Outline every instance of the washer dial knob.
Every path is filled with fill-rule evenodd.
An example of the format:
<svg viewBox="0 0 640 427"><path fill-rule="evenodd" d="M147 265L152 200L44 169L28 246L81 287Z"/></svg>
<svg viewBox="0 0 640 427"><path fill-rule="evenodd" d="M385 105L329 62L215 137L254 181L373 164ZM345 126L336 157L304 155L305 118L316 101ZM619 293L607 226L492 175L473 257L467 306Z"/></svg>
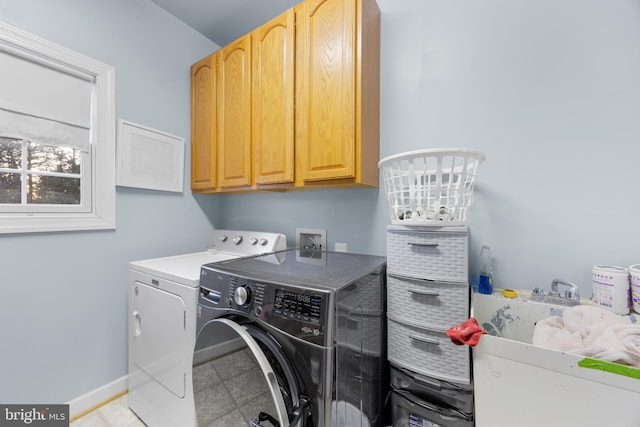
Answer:
<svg viewBox="0 0 640 427"><path fill-rule="evenodd" d="M248 304L251 300L251 289L246 286L240 286L235 289L234 294L234 301L238 306L244 306Z"/></svg>
<svg viewBox="0 0 640 427"><path fill-rule="evenodd" d="M255 238L251 238L249 241L250 244L252 245L256 245L258 243L258 239Z"/></svg>
<svg viewBox="0 0 640 427"><path fill-rule="evenodd" d="M225 235L221 235L219 238L219 239L221 242L225 242L227 240L227 236Z"/></svg>
<svg viewBox="0 0 640 427"><path fill-rule="evenodd" d="M233 243L237 245L241 243L243 239L242 236L238 235L232 239Z"/></svg>
<svg viewBox="0 0 640 427"><path fill-rule="evenodd" d="M268 243L268 240L264 238L260 238L258 241L259 245L264 246Z"/></svg>

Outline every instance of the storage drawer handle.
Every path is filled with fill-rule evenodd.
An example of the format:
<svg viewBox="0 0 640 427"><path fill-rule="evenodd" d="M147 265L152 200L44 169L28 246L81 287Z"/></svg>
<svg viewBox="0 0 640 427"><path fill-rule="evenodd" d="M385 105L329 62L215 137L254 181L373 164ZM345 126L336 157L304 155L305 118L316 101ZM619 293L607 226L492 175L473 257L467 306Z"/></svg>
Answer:
<svg viewBox="0 0 640 427"><path fill-rule="evenodd" d="M387 275L390 277L396 278L402 280L418 282L424 282L433 283L437 281L429 279L423 278L419 278L411 277L395 273L392 273L387 271Z"/></svg>
<svg viewBox="0 0 640 427"><path fill-rule="evenodd" d="M411 277L400 274L395 273L391 273L387 270L387 276L392 277L396 279L404 280L410 282L414 282L422 284L423 283L427 283L432 284L437 282L436 280L426 279L422 279L415 277Z"/></svg>
<svg viewBox="0 0 640 427"><path fill-rule="evenodd" d="M408 292L415 294L417 294L429 296L439 296L440 294L439 292L424 290L412 288L410 288L409 287Z"/></svg>
<svg viewBox="0 0 640 427"><path fill-rule="evenodd" d="M434 345L440 345L440 342L434 339L420 336L418 335L410 334L409 337L414 340Z"/></svg>
<svg viewBox="0 0 640 427"><path fill-rule="evenodd" d="M424 243L420 242L408 242L408 244L412 246L429 247L438 247L440 243L436 242L428 242Z"/></svg>

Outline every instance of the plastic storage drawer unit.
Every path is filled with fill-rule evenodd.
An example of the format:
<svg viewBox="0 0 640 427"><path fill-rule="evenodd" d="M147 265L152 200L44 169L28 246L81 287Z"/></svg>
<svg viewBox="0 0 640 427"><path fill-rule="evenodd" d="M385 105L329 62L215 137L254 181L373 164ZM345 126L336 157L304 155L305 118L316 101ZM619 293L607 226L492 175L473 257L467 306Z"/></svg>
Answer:
<svg viewBox="0 0 640 427"><path fill-rule="evenodd" d="M432 330L400 322L392 316L388 314L388 360L393 364L423 375L446 381L463 384L470 384L471 380L470 369L470 351L467 346L458 346L454 345L444 331Z"/></svg>
<svg viewBox="0 0 640 427"><path fill-rule="evenodd" d="M439 380L417 374L402 368L396 367L392 365L390 370L391 374L391 384L393 389L404 390L420 398L442 405L455 408L465 413L472 413L474 404L473 395L473 385L462 385Z"/></svg>
<svg viewBox="0 0 640 427"><path fill-rule="evenodd" d="M458 325L468 319L469 305L469 285L465 283L439 282L425 279L417 279L398 276L393 273L388 273L388 286L387 291L388 313L395 317L428 327L437 327L446 329L451 326Z"/></svg>
<svg viewBox="0 0 640 427"><path fill-rule="evenodd" d="M464 413L452 408L444 407L439 406L431 402L424 401L406 392L395 390L391 392L393 427L418 427L429 426L452 427L473 427L474 423L472 415Z"/></svg>
<svg viewBox="0 0 640 427"><path fill-rule="evenodd" d="M387 272L408 277L423 278L440 281L459 282L463 283L468 281L468 233L466 227L420 227L388 226L387 241Z"/></svg>

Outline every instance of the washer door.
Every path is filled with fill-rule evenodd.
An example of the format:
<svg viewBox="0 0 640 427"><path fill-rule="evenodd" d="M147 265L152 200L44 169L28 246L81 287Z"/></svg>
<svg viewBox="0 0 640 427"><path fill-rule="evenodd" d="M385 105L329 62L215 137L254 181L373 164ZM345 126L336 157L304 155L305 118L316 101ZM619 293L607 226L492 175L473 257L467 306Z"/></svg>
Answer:
<svg viewBox="0 0 640 427"><path fill-rule="evenodd" d="M306 398L301 396L295 373L281 349L272 336L253 324L242 324L227 318L218 318L208 322L199 333L196 348L212 354L208 361L193 367L193 380L196 411L199 426L209 425L213 420L223 420L228 424L236 423L255 426L274 427L302 426L307 404ZM231 347L234 351L228 353Z"/></svg>

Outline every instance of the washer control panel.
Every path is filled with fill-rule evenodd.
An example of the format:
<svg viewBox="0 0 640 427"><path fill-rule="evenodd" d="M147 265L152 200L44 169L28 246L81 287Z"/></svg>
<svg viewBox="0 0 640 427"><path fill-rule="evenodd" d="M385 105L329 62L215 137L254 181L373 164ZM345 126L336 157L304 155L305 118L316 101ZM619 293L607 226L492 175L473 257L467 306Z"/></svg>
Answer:
<svg viewBox="0 0 640 427"><path fill-rule="evenodd" d="M329 306L330 293L326 291L249 279L217 271L207 266L203 266L200 279L200 299L199 303L213 309L225 310L229 314L240 314L252 319L265 322L281 330L299 338L321 345L325 345L327 319Z"/></svg>
<svg viewBox="0 0 640 427"><path fill-rule="evenodd" d="M284 318L292 318L302 320L308 323L316 324L320 323L321 314L322 296L314 295L304 292L300 292L284 288L275 288L274 314Z"/></svg>

